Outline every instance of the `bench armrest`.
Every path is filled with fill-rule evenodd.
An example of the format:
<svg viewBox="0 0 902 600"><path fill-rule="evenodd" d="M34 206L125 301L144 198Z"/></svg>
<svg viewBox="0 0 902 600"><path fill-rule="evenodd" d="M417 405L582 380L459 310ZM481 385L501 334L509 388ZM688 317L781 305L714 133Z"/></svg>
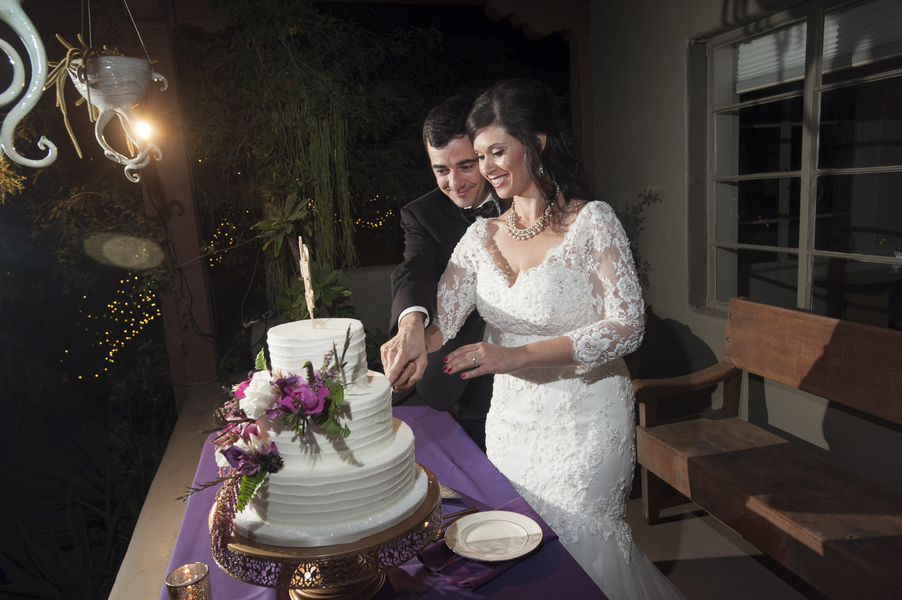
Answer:
<svg viewBox="0 0 902 600"><path fill-rule="evenodd" d="M721 362L700 371L686 375L668 378L656 379L636 379L632 381L634 390L638 398L641 390L654 395L668 395L702 390L722 382L740 373L739 369L731 363L726 361Z"/></svg>
<svg viewBox="0 0 902 600"><path fill-rule="evenodd" d="M668 378L654 379L636 379L632 381L636 401L640 406L640 425L650 427L656 425L657 404L658 396L663 396L698 391L727 381L738 382L737 377L743 372L732 363L727 361L722 361L710 367L687 375ZM735 390L738 402L738 386ZM725 407L727 406L725 392Z"/></svg>

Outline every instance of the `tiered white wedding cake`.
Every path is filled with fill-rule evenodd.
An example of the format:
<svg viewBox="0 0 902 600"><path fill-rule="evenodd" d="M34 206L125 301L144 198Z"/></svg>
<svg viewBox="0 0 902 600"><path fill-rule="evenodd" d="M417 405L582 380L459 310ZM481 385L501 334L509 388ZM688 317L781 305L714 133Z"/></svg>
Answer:
<svg viewBox="0 0 902 600"><path fill-rule="evenodd" d="M272 328L267 335L273 373L302 374L304 362L310 361L317 369L327 352L335 347L340 358L350 326L350 344L345 355L344 401L339 418L351 432L347 438L329 435L311 422L303 436L286 429L280 419L271 420L264 414L255 425L275 442L284 461L283 469L269 475L245 509L236 515L234 523L235 532L253 541L276 546L313 547L353 542L386 529L406 519L421 505L428 487L427 475L414 463L414 435L407 424L392 419L390 385L384 375L367 370L363 326L358 320L328 318L321 319L293 322Z"/></svg>

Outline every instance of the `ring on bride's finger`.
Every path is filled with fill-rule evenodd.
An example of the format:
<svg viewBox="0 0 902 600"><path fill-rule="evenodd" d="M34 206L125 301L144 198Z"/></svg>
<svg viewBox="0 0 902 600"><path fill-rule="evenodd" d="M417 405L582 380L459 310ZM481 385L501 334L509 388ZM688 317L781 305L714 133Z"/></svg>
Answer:
<svg viewBox="0 0 902 600"><path fill-rule="evenodd" d="M473 361L474 368L477 368L478 366L477 359L476 357L472 357L472 361Z"/></svg>

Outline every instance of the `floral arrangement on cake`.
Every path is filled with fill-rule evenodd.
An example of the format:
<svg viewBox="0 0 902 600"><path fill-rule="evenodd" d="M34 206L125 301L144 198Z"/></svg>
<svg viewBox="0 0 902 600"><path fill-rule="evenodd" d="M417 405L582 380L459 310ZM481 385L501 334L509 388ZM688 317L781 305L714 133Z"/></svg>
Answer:
<svg viewBox="0 0 902 600"><path fill-rule="evenodd" d="M346 438L351 431L338 421L338 410L344 399L341 371L344 365L344 354L351 340L349 329L341 359L336 360L336 348L327 352L320 370L314 370L311 361L304 363L302 374L282 373L278 370L270 371L267 367L263 349L258 353L254 369L246 380L226 390L230 397L215 413L219 434L212 442L217 448L216 461L222 477L189 490L180 500L185 500L195 493L223 482L241 480L235 512L240 512L254 496L268 474L278 472L284 464L276 444L257 426L256 421L264 415L271 420L281 419L286 427L303 438L311 421L320 427L329 435Z"/></svg>

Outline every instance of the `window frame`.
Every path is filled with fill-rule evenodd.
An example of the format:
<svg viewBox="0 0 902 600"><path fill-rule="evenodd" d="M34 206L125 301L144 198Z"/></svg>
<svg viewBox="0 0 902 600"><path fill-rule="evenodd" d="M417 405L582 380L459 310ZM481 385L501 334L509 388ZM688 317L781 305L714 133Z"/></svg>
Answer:
<svg viewBox="0 0 902 600"><path fill-rule="evenodd" d="M902 165L871 167L837 168L818 168L818 138L820 131L820 95L832 90L902 76L902 68L826 84L822 83L822 56L826 15L832 10L846 8L867 2L831 0L811 2L764 19L755 25L729 31L710 38L696 40L690 44L690 94L694 86L700 96L701 69L692 69L693 64L698 64L698 51L693 52L693 47L704 46L705 76L704 101L695 105L704 107L706 172L703 186L706 210L704 303L698 287L690 292L690 303L696 307L702 304L725 311L729 301L717 300L717 254L719 249L736 250L757 250L777 253L777 256L797 255L797 281L796 308L812 311L815 259L820 258L836 258L866 263L902 266L902 258L867 254L819 250L814 248L814 235L816 223L816 196L819 177L835 175L902 173ZM717 141L716 116L745 108L801 96L799 92L794 91L716 107L719 89L725 82L717 80L716 50L796 24L807 21L807 30L804 85L802 89L803 123L818 123L817 128L802 127L801 165L798 170L763 173L720 175L716 174ZM794 178L800 181L799 239L797 248L717 241L717 186L724 183L779 178ZM702 248L690 247L690 281L699 277L698 261ZM702 191L690 183L689 197L700 196ZM701 111L695 111L695 115L690 114L690 123L701 121ZM737 270L732 268L732 277L736 278Z"/></svg>

